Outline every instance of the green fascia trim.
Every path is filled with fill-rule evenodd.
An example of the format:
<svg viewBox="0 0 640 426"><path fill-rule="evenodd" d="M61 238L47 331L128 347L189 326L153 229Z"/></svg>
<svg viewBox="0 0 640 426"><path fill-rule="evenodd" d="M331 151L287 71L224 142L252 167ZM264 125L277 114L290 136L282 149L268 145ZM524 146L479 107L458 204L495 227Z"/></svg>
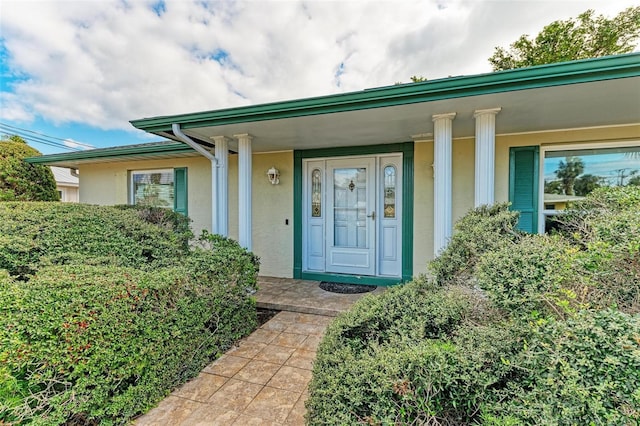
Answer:
<svg viewBox="0 0 640 426"><path fill-rule="evenodd" d="M391 153L403 153L403 196L402 277L393 279L380 277L366 277L384 279L394 283L411 281L413 274L413 237L414 173L414 142L392 144L303 150L294 150L294 262L293 277L299 279L316 279L314 278L304 278L313 275L334 275L332 274L319 274L302 271L302 165L303 159L364 155L371 155ZM340 274L335 275L339 277L344 277ZM325 277L320 280L327 280ZM345 277L354 277L349 275Z"/></svg>
<svg viewBox="0 0 640 426"><path fill-rule="evenodd" d="M173 154L191 152L195 152L195 150L186 144L175 142L177 143L166 144L160 145L153 143L146 145L137 145L133 147L126 147L128 146L100 149L83 151L79 152L55 154L26 158L25 162L36 164L44 164L57 162L101 159L112 158L116 159L119 158L133 156L148 156L152 157L161 154Z"/></svg>
<svg viewBox="0 0 640 426"><path fill-rule="evenodd" d="M513 91L640 76L640 53L627 54L560 63L468 76L459 76L423 82L389 86L348 93L225 109L185 114L147 118L130 121L133 126L151 133L170 132L172 124L177 123L186 129L307 116L384 107Z"/></svg>
<svg viewBox="0 0 640 426"><path fill-rule="evenodd" d="M376 285L379 286L390 286L402 283L399 278L389 278L377 276L364 276L323 273L315 273L305 272L299 279L319 281L326 281L343 283L348 284Z"/></svg>

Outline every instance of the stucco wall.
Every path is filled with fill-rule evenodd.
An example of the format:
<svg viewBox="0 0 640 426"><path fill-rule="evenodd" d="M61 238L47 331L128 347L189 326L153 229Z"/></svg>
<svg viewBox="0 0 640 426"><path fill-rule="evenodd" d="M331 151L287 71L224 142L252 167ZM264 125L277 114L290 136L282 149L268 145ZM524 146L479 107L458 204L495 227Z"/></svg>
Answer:
<svg viewBox="0 0 640 426"><path fill-rule="evenodd" d="M293 152L286 152L282 153L257 154L253 156L253 171L252 180L253 184L252 195L253 204L252 215L253 227L252 234L254 251L261 259L260 275L287 277L292 277L293 269ZM280 171L280 183L272 186L267 177L267 171L273 166Z"/></svg>
<svg viewBox="0 0 640 426"><path fill-rule="evenodd" d="M426 271L426 267L427 259L433 257L433 223L434 219L433 198L433 142L418 142L414 144L414 208L413 241L413 271L415 275Z"/></svg>

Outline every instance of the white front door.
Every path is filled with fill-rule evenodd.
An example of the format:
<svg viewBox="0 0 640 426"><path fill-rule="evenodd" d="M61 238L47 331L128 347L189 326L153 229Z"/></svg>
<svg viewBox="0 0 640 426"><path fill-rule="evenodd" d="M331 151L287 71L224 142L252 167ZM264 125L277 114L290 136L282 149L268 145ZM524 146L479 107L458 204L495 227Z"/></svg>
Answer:
<svg viewBox="0 0 640 426"><path fill-rule="evenodd" d="M376 218L375 205L375 158L343 159L327 161L328 192L327 202L326 271L331 272L362 275L375 275L375 222Z"/></svg>
<svg viewBox="0 0 640 426"><path fill-rule="evenodd" d="M333 273L370 276L400 277L402 268L402 154L384 154L365 157L345 157L326 159L309 159L304 162L303 173L303 271L319 273Z"/></svg>

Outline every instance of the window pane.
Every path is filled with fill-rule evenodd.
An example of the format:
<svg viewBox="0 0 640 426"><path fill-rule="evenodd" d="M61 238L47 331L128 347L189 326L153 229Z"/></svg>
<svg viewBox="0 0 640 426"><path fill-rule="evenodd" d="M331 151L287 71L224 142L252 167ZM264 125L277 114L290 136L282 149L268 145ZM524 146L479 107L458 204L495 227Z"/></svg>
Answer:
<svg viewBox="0 0 640 426"><path fill-rule="evenodd" d="M549 205L554 204L556 210L564 210L572 201L579 200L598 187L640 185L640 147L618 147L587 150L550 151L545 154L544 167L544 202Z"/></svg>
<svg viewBox="0 0 640 426"><path fill-rule="evenodd" d="M384 168L384 218L396 218L396 168L393 166L388 166Z"/></svg>
<svg viewBox="0 0 640 426"><path fill-rule="evenodd" d="M136 171L132 172L132 182L133 204L158 207L174 208L174 175L173 170L154 170L152 171Z"/></svg>
<svg viewBox="0 0 640 426"><path fill-rule="evenodd" d="M369 223L367 219L367 168L335 168L333 175L334 186L333 190L334 210L334 247L367 248L367 227Z"/></svg>
<svg viewBox="0 0 640 426"><path fill-rule="evenodd" d="M322 190L321 171L318 169L314 169L312 172L312 185L311 214L312 217L322 217Z"/></svg>

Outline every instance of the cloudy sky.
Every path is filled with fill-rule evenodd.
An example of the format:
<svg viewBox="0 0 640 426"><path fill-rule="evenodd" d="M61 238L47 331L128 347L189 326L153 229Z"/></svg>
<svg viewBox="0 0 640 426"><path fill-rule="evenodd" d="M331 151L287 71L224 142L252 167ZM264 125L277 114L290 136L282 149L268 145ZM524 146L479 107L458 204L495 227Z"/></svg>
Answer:
<svg viewBox="0 0 640 426"><path fill-rule="evenodd" d="M590 8L611 17L637 2L629 0L587 1L565 0L430 0L358 1L287 0L215 1L162 0L156 1L120 0L0 0L0 133L7 134L11 130L30 131L37 139L74 145L74 141L100 147L138 143L158 139L132 129L129 119L207 110L345 92L409 81L413 74L433 79L456 75L491 72L488 60L496 46L507 46L522 34L535 35L551 21L573 17ZM44 153L64 152L63 147L32 143Z"/></svg>

